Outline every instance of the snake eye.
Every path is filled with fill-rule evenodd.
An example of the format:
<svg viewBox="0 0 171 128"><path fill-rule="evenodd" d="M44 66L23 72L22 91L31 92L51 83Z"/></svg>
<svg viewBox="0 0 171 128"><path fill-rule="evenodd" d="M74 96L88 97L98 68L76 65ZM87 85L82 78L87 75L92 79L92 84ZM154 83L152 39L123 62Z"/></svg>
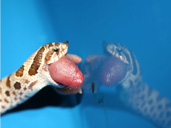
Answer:
<svg viewBox="0 0 171 128"><path fill-rule="evenodd" d="M55 52L58 52L59 50L60 49L56 48L52 50Z"/></svg>

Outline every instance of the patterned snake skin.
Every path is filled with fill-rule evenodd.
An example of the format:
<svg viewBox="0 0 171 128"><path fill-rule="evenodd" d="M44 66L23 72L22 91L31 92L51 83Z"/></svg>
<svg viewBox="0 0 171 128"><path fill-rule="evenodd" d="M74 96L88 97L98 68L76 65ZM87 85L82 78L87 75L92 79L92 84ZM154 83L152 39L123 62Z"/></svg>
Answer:
<svg viewBox="0 0 171 128"><path fill-rule="evenodd" d="M135 112L141 115L152 122L159 127L166 128L171 128L171 101L165 97L155 90L151 88L145 83L142 81L142 77L141 77L139 64L137 60L133 54L132 54L128 48L119 44L105 44L105 47L104 52L113 56L115 56L121 60L123 62L128 64L128 69L127 73L125 77L120 83L121 86L118 86L119 95L122 102L129 108Z"/></svg>
<svg viewBox="0 0 171 128"><path fill-rule="evenodd" d="M59 62L59 59L66 55L67 56L66 54L68 50L68 41L64 43L57 43L55 42L47 44L41 47L27 59L23 65L15 72L8 76L0 80L0 108L1 106L0 112L3 113L12 108L22 103L29 98L39 91L39 90L48 85L54 85L54 87L58 87L60 89L58 90L56 89L57 92L66 93L75 93L80 92L81 94L80 90L77 90L77 92L74 92L74 88L73 90L67 86L61 86L61 83L56 82L52 77L50 73L50 70L49 65L51 65L55 66L54 63ZM71 61L73 58L73 61L66 64L66 65L64 69L61 68L60 70L66 70L65 68L68 67L67 68L74 62L76 63L81 61L79 57L71 54ZM62 67L66 61L66 58L61 65L60 67ZM65 79L63 80L69 82L72 80L65 80ZM52 72L55 72L53 70L52 68ZM60 76L60 81L61 79L61 74ZM72 66L72 70L74 69ZM66 71L65 72L64 74L66 74ZM73 80L72 83L73 85Z"/></svg>

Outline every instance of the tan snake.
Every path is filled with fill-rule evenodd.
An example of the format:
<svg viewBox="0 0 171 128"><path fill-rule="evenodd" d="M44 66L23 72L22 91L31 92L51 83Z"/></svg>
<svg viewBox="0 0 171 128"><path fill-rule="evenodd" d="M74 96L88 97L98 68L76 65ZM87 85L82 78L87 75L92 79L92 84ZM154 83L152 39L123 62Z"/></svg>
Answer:
<svg viewBox="0 0 171 128"><path fill-rule="evenodd" d="M80 86L83 81L83 78L80 79L79 74L80 76L80 72L76 66L71 62L76 63L82 61L80 60L82 59L75 55L67 55L68 57L72 62L68 60L66 59L61 60L67 63L67 64L63 63L54 65L53 63L58 63L58 61L66 55L68 50L68 41L64 42L66 43L57 43L55 42L47 44L41 47L29 57L21 67L15 72L8 76L4 78L0 81L0 106L1 108L0 112L3 113L12 108L23 102L32 96L39 91L39 90L48 85L54 85L55 87L59 87L58 93L59 92L68 93L74 93L81 92L80 88L76 87L76 91L74 91L75 88L71 88L70 86L63 86L63 84L66 84L70 85L70 82L73 87L76 86ZM67 69L71 68L71 73L75 73L75 77L69 74L68 78L66 78L66 82L63 83L63 82L67 76L66 74L68 73ZM62 71L53 71L53 69L49 69L49 65L53 65L51 67L55 68ZM55 78L56 72L59 74L58 78ZM54 66L59 65L59 69ZM51 75L49 70L51 70ZM64 78L59 78L62 77Z"/></svg>

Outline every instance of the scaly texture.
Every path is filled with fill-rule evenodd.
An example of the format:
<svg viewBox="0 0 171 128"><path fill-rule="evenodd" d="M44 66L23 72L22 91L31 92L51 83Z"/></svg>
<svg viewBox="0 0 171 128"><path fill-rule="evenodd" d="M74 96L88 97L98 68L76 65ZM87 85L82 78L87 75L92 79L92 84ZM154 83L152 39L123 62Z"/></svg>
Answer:
<svg viewBox="0 0 171 128"><path fill-rule="evenodd" d="M163 128L171 128L171 101L165 97L155 90L151 88L145 83L142 81L142 77L141 77L139 64L137 60L133 54L125 47L119 44L105 44L104 50L106 54L112 55L118 58L125 63L128 64L128 69L127 73L125 77L120 83L121 86L118 86L118 90L121 101L128 107L135 112L150 120L151 121L156 125Z"/></svg>
<svg viewBox="0 0 171 128"><path fill-rule="evenodd" d="M53 85L57 87L64 87L60 85L59 85L57 81L54 81L51 76L48 69L51 64L58 61L61 57L65 56L68 50L68 41L64 43L57 43L55 42L47 44L41 47L27 59L23 65L15 72L8 76L4 78L0 81L0 105L1 109L0 112L3 113L9 109L10 109L21 103L22 103L41 89L47 85ZM65 74L62 76L65 77Z"/></svg>

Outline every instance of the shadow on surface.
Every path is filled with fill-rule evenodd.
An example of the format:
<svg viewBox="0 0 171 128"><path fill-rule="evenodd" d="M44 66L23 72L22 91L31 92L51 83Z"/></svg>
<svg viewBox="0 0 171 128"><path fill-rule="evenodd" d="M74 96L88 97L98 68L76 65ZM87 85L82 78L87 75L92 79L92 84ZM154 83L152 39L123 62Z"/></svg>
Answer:
<svg viewBox="0 0 171 128"><path fill-rule="evenodd" d="M55 92L51 86L48 86L44 88L35 95L29 99L25 102L14 108L3 114L3 115L7 115L6 114L15 112L24 110L29 109L35 109L47 106L51 106L64 107L73 107L79 104L81 100L82 96L80 94L72 95L61 95Z"/></svg>

